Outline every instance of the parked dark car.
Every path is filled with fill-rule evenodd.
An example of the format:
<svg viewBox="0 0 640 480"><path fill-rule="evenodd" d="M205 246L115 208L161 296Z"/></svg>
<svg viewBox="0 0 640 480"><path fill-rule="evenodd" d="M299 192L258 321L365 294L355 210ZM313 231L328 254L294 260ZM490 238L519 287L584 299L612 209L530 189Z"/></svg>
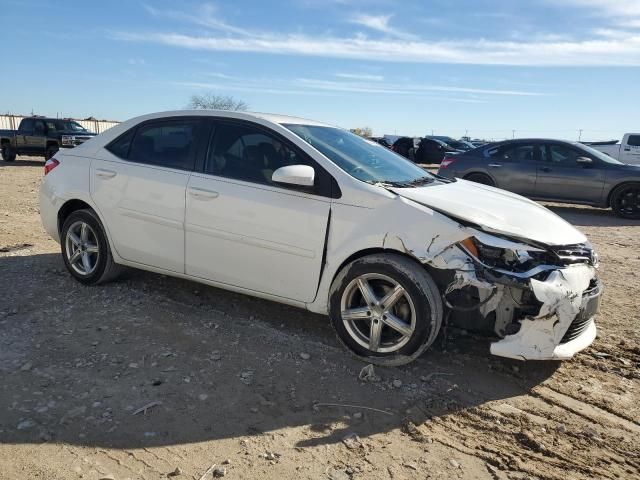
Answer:
<svg viewBox="0 0 640 480"><path fill-rule="evenodd" d="M406 158L412 161L415 161L416 146L413 138L409 137L400 137L394 142L392 146L392 150Z"/></svg>
<svg viewBox="0 0 640 480"><path fill-rule="evenodd" d="M451 148L455 150L464 151L469 151L477 147L469 142L462 140L456 140L450 137L446 136L435 136L425 136L425 138L430 139L437 140L445 144Z"/></svg>
<svg viewBox="0 0 640 480"><path fill-rule="evenodd" d="M367 139L371 141L375 142L387 148L391 148L392 147L390 143L383 137L368 137Z"/></svg>
<svg viewBox="0 0 640 480"><path fill-rule="evenodd" d="M444 142L437 139L425 137L420 140L415 156L416 163L427 164L436 164L441 162L446 155L452 155L461 153L461 151L453 148Z"/></svg>
<svg viewBox="0 0 640 480"><path fill-rule="evenodd" d="M3 160L8 162L15 161L16 155L41 156L48 160L61 148L71 148L80 144L91 138L97 134L87 130L74 120L40 117L27 117L20 122L18 130L0 130L0 145Z"/></svg>
<svg viewBox="0 0 640 480"><path fill-rule="evenodd" d="M521 139L496 143L461 154L447 157L441 163L439 175L452 178L457 177L511 191L538 200L590 205L603 208L612 208L615 213L625 218L640 219L640 166L624 164L597 150L579 143L547 139Z"/></svg>

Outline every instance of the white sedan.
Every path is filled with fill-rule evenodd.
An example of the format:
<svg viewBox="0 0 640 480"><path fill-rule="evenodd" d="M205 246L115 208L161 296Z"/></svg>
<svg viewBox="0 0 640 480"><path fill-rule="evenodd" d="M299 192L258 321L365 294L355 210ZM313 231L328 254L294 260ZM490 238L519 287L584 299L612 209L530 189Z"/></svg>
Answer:
<svg viewBox="0 0 640 480"><path fill-rule="evenodd" d="M215 111L174 111L147 115L129 120L73 149L61 151L46 163L40 195L41 217L47 232L61 244L62 256L70 274L83 284L96 285L115 278L124 265L179 277L331 315L331 321L341 342L360 358L376 364L399 365L415 359L433 343L444 321L491 329L498 338L490 345L493 354L520 359L568 359L594 341L596 329L594 321L602 289L596 274L597 258L584 235L544 207L515 194L462 180L445 179L430 174L391 151L341 129L305 119L274 115Z"/></svg>

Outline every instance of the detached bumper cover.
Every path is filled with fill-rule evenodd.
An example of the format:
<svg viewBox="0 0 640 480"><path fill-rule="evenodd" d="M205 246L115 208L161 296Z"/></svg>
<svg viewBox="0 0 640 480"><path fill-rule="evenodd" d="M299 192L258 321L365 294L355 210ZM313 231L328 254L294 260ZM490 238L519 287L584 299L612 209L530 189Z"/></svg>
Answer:
<svg viewBox="0 0 640 480"><path fill-rule="evenodd" d="M546 281L530 279L531 288L536 298L542 305L537 315L524 318L520 322L520 328L515 334L509 335L491 345L491 353L500 356L524 360L562 360L569 359L592 343L596 335L595 319L603 290L601 283L597 280L595 268L588 265L574 265L551 272Z"/></svg>

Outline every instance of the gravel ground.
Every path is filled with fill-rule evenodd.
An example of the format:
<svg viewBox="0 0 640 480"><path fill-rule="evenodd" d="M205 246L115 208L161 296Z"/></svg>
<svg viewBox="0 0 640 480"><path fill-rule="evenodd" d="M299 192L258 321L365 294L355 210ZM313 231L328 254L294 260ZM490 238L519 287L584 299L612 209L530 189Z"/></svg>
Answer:
<svg viewBox="0 0 640 480"><path fill-rule="evenodd" d="M56 243L49 239L39 223L37 196L43 161L23 158L12 164L0 162L0 385L0 479L200 479L205 472L228 478L293 479L621 479L640 478L640 349L639 345L640 223L616 219L608 211L555 205L550 208L586 232L601 255L601 274L606 286L596 343L571 362L515 363L488 355L489 338L455 330L411 366L399 368L376 368L374 381L358 380L363 365L339 347L326 318L296 309L173 278L132 270L117 282L96 288L81 286L66 273Z"/></svg>

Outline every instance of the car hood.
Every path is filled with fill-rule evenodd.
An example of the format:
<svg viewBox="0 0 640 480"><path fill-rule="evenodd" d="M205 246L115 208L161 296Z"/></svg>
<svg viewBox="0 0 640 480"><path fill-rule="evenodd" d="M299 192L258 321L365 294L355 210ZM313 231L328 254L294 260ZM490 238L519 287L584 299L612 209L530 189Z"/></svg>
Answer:
<svg viewBox="0 0 640 480"><path fill-rule="evenodd" d="M524 197L499 189L463 180L457 180L451 183L440 183L414 188L392 188L393 192L403 197L458 219L469 222L488 232L497 233L550 246L576 244L586 242L586 237L573 226L546 208Z"/></svg>

